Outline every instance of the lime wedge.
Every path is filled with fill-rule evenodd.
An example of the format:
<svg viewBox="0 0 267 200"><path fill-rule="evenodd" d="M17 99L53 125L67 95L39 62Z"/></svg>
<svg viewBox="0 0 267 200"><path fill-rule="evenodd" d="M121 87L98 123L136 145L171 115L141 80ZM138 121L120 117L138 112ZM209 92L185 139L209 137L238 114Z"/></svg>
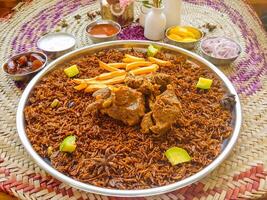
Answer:
<svg viewBox="0 0 267 200"><path fill-rule="evenodd" d="M150 57L154 57L158 52L159 50L160 49L152 45L149 45L148 49L147 50L147 56Z"/></svg>
<svg viewBox="0 0 267 200"><path fill-rule="evenodd" d="M190 156L187 151L181 148L177 147L173 147L169 149L165 152L165 155L169 161L172 165L177 165L177 164L191 161L192 158Z"/></svg>
<svg viewBox="0 0 267 200"><path fill-rule="evenodd" d="M204 89L210 89L211 86L213 81L214 80L210 79L200 77L196 86L197 88Z"/></svg>
<svg viewBox="0 0 267 200"><path fill-rule="evenodd" d="M79 70L77 65L73 65L65 69L64 70L65 74L70 78L76 76L78 73L79 75Z"/></svg>
<svg viewBox="0 0 267 200"><path fill-rule="evenodd" d="M76 137L74 136L69 136L67 137L61 142L60 147L60 151L64 152L68 152L71 153L76 149L76 145L75 140L76 142Z"/></svg>

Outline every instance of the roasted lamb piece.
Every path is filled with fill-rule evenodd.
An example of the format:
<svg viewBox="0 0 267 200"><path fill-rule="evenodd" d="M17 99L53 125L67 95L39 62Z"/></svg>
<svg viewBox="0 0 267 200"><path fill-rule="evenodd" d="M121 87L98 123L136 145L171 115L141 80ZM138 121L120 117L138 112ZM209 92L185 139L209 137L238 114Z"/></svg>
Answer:
<svg viewBox="0 0 267 200"><path fill-rule="evenodd" d="M106 114L113 118L121 121L127 125L132 126L140 123L141 120L145 113L145 102L144 98L142 94L136 90L125 86L121 86L112 90L107 88L101 89L95 92L93 95L96 99L96 101L88 106L86 110L98 109L102 114Z"/></svg>
<svg viewBox="0 0 267 200"><path fill-rule="evenodd" d="M181 106L179 101L172 86L167 84L171 81L168 75L160 73L143 76L136 76L128 75L125 81L127 86L121 86L112 89L106 88L98 90L92 95L96 98L96 101L88 106L87 110L91 111L93 109L100 111L100 112L131 126L140 124L142 132L147 133L151 132L158 135L166 133L181 115ZM145 115L146 109L146 102L147 104L147 112Z"/></svg>
<svg viewBox="0 0 267 200"><path fill-rule="evenodd" d="M167 90L160 95L156 97L156 99L151 110L151 112L147 113L143 118L141 124L141 128L142 132L147 133L151 131L152 132L157 135L161 135L165 133L170 129L173 124L177 122L177 121L181 115L181 105L178 99L172 86L168 84L167 89Z"/></svg>
<svg viewBox="0 0 267 200"><path fill-rule="evenodd" d="M169 83L170 85L170 76L166 74L160 73L154 73L149 75L143 76L134 76L130 74L126 77L125 82L126 85L134 89L136 89L145 95L158 95L162 92L166 90L166 87Z"/></svg>

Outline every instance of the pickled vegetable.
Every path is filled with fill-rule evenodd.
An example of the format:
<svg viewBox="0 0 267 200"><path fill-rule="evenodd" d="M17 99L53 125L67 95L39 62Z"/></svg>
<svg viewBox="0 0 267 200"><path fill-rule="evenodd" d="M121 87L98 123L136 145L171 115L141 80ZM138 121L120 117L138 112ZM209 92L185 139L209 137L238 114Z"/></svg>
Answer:
<svg viewBox="0 0 267 200"><path fill-rule="evenodd" d="M32 63L31 68L32 66L32 70L36 70L40 68L43 64L40 60L34 60ZM29 64L28 63L28 65L29 65Z"/></svg>
<svg viewBox="0 0 267 200"><path fill-rule="evenodd" d="M77 65L73 65L65 69L64 70L65 74L70 78L75 76L79 74L79 70Z"/></svg>
<svg viewBox="0 0 267 200"><path fill-rule="evenodd" d="M205 53L213 57L221 59L228 59L235 58L240 54L241 50L239 44L234 41L230 39L223 37L212 37L204 40L201 47Z"/></svg>
<svg viewBox="0 0 267 200"><path fill-rule="evenodd" d="M181 37L178 35L174 34L170 34L169 37L171 39L175 41L182 41L183 39L183 37Z"/></svg>
<svg viewBox="0 0 267 200"><path fill-rule="evenodd" d="M200 77L196 86L197 88L202 89L210 89L211 86L213 81L214 80L210 79Z"/></svg>
<svg viewBox="0 0 267 200"><path fill-rule="evenodd" d="M10 74L25 74L30 72L35 71L43 66L45 62L45 58L40 54L34 53L25 53L25 54L19 57L15 57L9 60L4 66L5 71Z"/></svg>
<svg viewBox="0 0 267 200"><path fill-rule="evenodd" d="M40 60L38 61L44 62L45 60L39 55L35 53L31 54L30 53L29 60L32 62L36 60Z"/></svg>
<svg viewBox="0 0 267 200"><path fill-rule="evenodd" d="M75 151L76 147L76 137L74 136L69 136L67 137L61 142L60 147L60 151L65 152L73 153L71 152Z"/></svg>
<svg viewBox="0 0 267 200"><path fill-rule="evenodd" d="M184 26L184 28L185 28L189 31L193 33L196 38L201 38L201 32L195 28L188 26Z"/></svg>
<svg viewBox="0 0 267 200"><path fill-rule="evenodd" d="M192 158L190 156L187 151L182 148L177 147L173 147L169 149L165 152L165 155L169 161L172 165L176 165L182 163L191 161Z"/></svg>
<svg viewBox="0 0 267 200"><path fill-rule="evenodd" d="M179 42L195 42L199 40L202 36L202 33L197 29L193 27L187 26L175 26L169 30L167 34L169 39Z"/></svg>
<svg viewBox="0 0 267 200"><path fill-rule="evenodd" d="M26 56L22 56L18 58L20 59L17 60L18 65L21 67L24 65L26 65L28 60Z"/></svg>
<svg viewBox="0 0 267 200"><path fill-rule="evenodd" d="M180 41L185 42L196 42L198 40L194 38L185 38Z"/></svg>
<svg viewBox="0 0 267 200"><path fill-rule="evenodd" d="M8 61L7 65L7 69L8 73L13 74L16 72L16 66L14 61L13 60L9 60L11 61Z"/></svg>

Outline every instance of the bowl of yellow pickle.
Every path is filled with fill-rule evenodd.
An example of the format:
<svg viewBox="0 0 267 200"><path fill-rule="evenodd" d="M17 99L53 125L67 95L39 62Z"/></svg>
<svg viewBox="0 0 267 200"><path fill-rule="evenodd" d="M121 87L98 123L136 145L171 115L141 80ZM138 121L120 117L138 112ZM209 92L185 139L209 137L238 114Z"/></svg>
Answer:
<svg viewBox="0 0 267 200"><path fill-rule="evenodd" d="M167 43L187 49L194 49L202 38L203 38L204 35L202 31L197 28L190 26L173 26L169 28L168 28L166 32L166 35Z"/></svg>

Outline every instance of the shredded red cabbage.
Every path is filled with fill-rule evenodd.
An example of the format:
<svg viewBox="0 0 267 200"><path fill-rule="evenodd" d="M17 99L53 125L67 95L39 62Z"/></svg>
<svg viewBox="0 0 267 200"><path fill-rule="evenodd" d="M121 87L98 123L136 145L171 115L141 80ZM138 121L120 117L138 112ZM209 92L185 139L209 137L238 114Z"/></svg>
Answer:
<svg viewBox="0 0 267 200"><path fill-rule="evenodd" d="M141 26L137 24L133 24L129 26L122 29L123 30L119 33L118 38L118 39L123 40L147 40L144 35L144 28Z"/></svg>

